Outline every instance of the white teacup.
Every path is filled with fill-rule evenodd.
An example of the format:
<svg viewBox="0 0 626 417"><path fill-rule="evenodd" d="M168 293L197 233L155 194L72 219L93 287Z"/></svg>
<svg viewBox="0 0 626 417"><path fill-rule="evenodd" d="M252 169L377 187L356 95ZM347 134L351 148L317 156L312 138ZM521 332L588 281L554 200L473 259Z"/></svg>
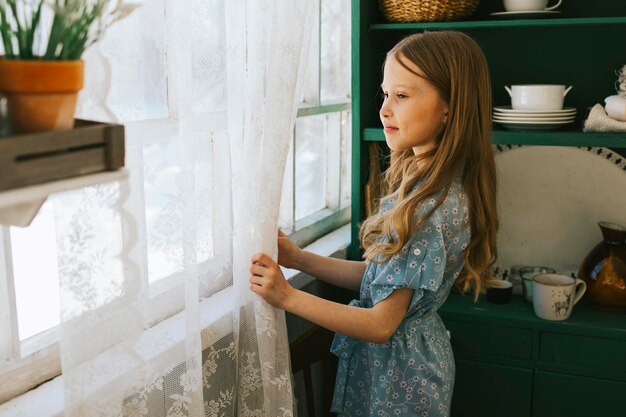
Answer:
<svg viewBox="0 0 626 417"><path fill-rule="evenodd" d="M554 85L548 84L544 85L534 84L528 85L512 85L511 87L505 86L506 91L508 92L511 98L511 105L513 110L561 110L563 107L564 99L567 94L572 88L572 86L567 87L564 85Z"/></svg>
<svg viewBox="0 0 626 417"><path fill-rule="evenodd" d="M549 0L503 0L505 10L509 12L522 12L545 11L554 10L561 4L562 0L558 0L556 4L550 7L547 7Z"/></svg>
<svg viewBox="0 0 626 417"><path fill-rule="evenodd" d="M533 277L533 307L536 315L543 319L557 321L567 320L570 316L574 305L579 301L586 291L586 285L584 281L580 279L576 279L565 275L553 274L538 274Z"/></svg>

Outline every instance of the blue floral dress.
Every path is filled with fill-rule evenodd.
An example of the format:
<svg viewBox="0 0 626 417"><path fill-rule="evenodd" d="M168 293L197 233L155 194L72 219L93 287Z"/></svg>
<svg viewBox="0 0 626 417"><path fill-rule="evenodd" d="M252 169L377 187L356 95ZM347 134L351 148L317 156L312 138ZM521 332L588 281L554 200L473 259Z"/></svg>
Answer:
<svg viewBox="0 0 626 417"><path fill-rule="evenodd" d="M395 332L387 342L382 344L364 342L336 333L331 350L339 359L332 410L342 416L449 416L455 370L454 359L446 328L436 311L446 299L453 284L463 266L463 251L469 243L470 234L467 196L458 180L451 187L441 206L433 213L425 225L406 244L401 251L384 264L368 263L360 289L360 299L351 301L350 305L366 308L371 308L398 288L413 288L414 293L405 317ZM418 207L419 216L424 216L434 205L441 195L436 195ZM395 201L389 200L382 204L381 210L388 210Z"/></svg>

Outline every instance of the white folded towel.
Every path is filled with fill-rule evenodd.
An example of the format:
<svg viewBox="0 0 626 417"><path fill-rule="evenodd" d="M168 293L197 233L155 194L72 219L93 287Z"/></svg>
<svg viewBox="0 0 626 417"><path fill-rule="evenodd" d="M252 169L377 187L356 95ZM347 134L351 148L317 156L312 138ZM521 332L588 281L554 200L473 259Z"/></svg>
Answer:
<svg viewBox="0 0 626 417"><path fill-rule="evenodd" d="M608 116L613 119L624 122L626 121L626 97L618 95L614 95L606 98L604 103L606 103L604 108Z"/></svg>
<svg viewBox="0 0 626 417"><path fill-rule="evenodd" d="M590 112L588 117L584 124L583 131L586 132L626 132L626 122L616 120L608 116L602 105L598 103L599 104L594 105Z"/></svg>

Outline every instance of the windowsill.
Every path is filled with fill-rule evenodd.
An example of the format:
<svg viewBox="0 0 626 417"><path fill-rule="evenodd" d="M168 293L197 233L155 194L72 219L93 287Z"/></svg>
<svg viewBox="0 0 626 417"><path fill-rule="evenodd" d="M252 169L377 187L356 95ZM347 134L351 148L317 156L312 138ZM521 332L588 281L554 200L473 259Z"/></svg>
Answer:
<svg viewBox="0 0 626 417"><path fill-rule="evenodd" d="M59 417L63 415L64 400L62 374L36 388L5 403L0 405L0 416L5 417L29 416L50 417ZM178 346L184 347L185 335L184 313L180 313L146 331L138 345L153 346L154 341L167 339L165 340L178 340L177 344L166 351L152 352L147 360L152 364L164 366L176 361L183 362L185 357L180 357ZM202 326L204 330L211 326L211 331L202 332L202 344L204 349L230 332L232 328L219 324L221 319L228 315L228 302L219 303L213 297L211 303L201 303L200 308ZM345 249L351 241L350 224L347 224L314 242L304 249L323 256L333 256ZM294 288L301 288L312 282L314 278L295 270L283 268L284 275ZM232 296L231 287L214 296L227 300ZM221 320L222 323L230 323L230 320Z"/></svg>

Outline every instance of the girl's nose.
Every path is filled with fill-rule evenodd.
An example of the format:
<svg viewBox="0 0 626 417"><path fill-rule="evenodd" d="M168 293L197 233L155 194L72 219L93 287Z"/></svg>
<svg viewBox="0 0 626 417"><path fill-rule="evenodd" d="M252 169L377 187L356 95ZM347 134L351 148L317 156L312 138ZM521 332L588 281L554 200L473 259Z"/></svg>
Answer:
<svg viewBox="0 0 626 417"><path fill-rule="evenodd" d="M391 116L391 110L388 104L387 105L387 101L384 101L382 105L379 112L381 120L382 119L387 118Z"/></svg>

